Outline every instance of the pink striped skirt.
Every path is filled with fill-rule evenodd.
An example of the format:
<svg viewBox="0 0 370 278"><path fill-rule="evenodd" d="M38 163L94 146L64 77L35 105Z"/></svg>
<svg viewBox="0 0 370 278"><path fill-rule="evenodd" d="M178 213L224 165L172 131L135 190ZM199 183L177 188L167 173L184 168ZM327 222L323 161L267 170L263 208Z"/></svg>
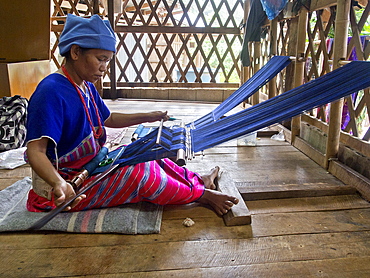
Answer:
<svg viewBox="0 0 370 278"><path fill-rule="evenodd" d="M78 211L96 208L112 207L128 203L136 203L142 201L147 201L161 205L172 204L185 204L193 202L199 199L204 194L204 183L198 174L187 169L179 166L169 159L163 159L120 168L96 185L86 193L87 197L80 202L72 211ZM39 196L31 189L28 196L27 209L34 212L47 211L54 208L53 200L49 200ZM87 184L93 177L85 181Z"/></svg>

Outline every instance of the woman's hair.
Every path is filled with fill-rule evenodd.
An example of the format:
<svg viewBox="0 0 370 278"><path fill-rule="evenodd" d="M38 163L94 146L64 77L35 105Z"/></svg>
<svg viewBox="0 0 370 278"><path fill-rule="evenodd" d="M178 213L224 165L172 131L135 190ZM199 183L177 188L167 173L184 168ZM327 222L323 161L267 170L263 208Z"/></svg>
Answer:
<svg viewBox="0 0 370 278"><path fill-rule="evenodd" d="M63 54L60 55L63 57L65 57L66 60L69 60L71 58L70 51L70 50L68 51ZM80 47L81 52L83 53L88 52L86 51L93 49L91 48L84 48Z"/></svg>

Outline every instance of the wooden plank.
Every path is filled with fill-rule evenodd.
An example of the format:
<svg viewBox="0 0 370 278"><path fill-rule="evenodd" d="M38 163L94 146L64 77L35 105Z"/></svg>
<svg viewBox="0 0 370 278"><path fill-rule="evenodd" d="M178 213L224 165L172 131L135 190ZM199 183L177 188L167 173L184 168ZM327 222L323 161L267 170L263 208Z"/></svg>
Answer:
<svg viewBox="0 0 370 278"><path fill-rule="evenodd" d="M23 179L24 177L31 176L31 170L27 163L26 165L10 170L1 169L0 172L0 179L16 178Z"/></svg>
<svg viewBox="0 0 370 278"><path fill-rule="evenodd" d="M332 160L329 164L329 169L328 167L329 172L342 181L346 184L349 184L355 187L366 200L370 201L370 180L363 176L358 173L352 169L338 161Z"/></svg>
<svg viewBox="0 0 370 278"><path fill-rule="evenodd" d="M367 142L359 138L342 131L341 130L340 137L340 142L345 145L347 145L359 152L368 157L370 157L370 142ZM328 124L321 121L309 115L305 114L302 115L302 120L320 129L325 133L328 133Z"/></svg>
<svg viewBox="0 0 370 278"><path fill-rule="evenodd" d="M321 166L324 167L326 163L325 162L325 155L320 152L314 148L305 141L299 137L297 136L295 139L294 143L294 147L295 147L304 153Z"/></svg>
<svg viewBox="0 0 370 278"><path fill-rule="evenodd" d="M253 225L235 226L225 227L223 218L215 216L214 212L204 207L198 206L186 211L176 210L171 212L167 210L164 216L160 234L144 235L86 234L51 233L44 232L32 233L13 233L1 234L0 249L4 251L18 249L27 249L34 250L48 248L57 248L91 247L125 245L154 244L158 243L179 242L206 241L237 239L247 240L262 237L268 237L290 235L300 235L313 233L348 232L357 232L369 229L369 222L370 210L368 206L361 209L355 209L356 204L351 208L351 204L347 204L345 212L340 210L339 203L331 203L331 207L317 202L318 206L315 212L314 203L303 204L304 198L299 202L292 202L292 207L280 200L276 202L251 201L251 213L253 217ZM182 225L183 219L190 216L196 224L190 228ZM322 202L329 199L321 199Z"/></svg>
<svg viewBox="0 0 370 278"><path fill-rule="evenodd" d="M2 267L0 272L3 277L20 277L25 274L29 277L42 276L46 277L65 276L99 275L115 273L140 272L145 272L176 269L180 270L206 267L210 268L217 267L245 265L250 265L294 261L305 261L335 259L351 258L360 258L370 256L370 247L368 243L370 239L370 231L351 232L292 235L246 239L227 239L207 241L184 241L127 245L124 240L112 246L80 247L60 248L56 249L47 247L50 242L44 237L42 247L31 249L20 246L16 248L6 250L2 256Z"/></svg>
<svg viewBox="0 0 370 278"><path fill-rule="evenodd" d="M223 217L226 226L230 226L247 225L251 224L251 215L245 203L242 201L243 199L235 185L233 180L228 172L223 172L218 180L218 190L224 193L235 197L239 199L239 203L233 206Z"/></svg>
<svg viewBox="0 0 370 278"><path fill-rule="evenodd" d="M289 184L291 185L284 184L265 186L244 187L239 184L238 188L245 201L256 200L274 199L283 198L290 198L313 197L324 196L343 195L347 195L354 194L358 191L353 186L349 186L333 184L323 183L306 183L304 184Z"/></svg>
<svg viewBox="0 0 370 278"><path fill-rule="evenodd" d="M370 203L365 200L357 194L355 195L343 195L331 196L309 197L298 198L282 199L272 199L264 200L248 201L248 207L250 211L253 215L257 214L261 214L283 212L298 212L321 211L342 210L346 210L362 208L370 208Z"/></svg>
<svg viewBox="0 0 370 278"><path fill-rule="evenodd" d="M328 259L323 260L297 261L257 264L216 267L211 268L207 267L187 269L144 272L134 272L123 274L132 278L142 277L149 278L159 278L166 277L181 278L185 277L189 278L210 277L270 277L274 276L279 277L295 277L306 278L311 278L316 276L329 277L347 277L368 278L370 274L369 256L357 258L343 258L334 260ZM99 276L99 278L120 278L122 274L109 274ZM84 277L95 277L97 276L84 275Z"/></svg>

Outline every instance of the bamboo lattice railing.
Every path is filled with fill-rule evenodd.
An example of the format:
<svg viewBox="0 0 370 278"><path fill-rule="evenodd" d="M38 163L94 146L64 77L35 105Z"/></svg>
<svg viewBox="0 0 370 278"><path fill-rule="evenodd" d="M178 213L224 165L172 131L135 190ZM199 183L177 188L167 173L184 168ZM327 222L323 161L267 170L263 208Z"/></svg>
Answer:
<svg viewBox="0 0 370 278"><path fill-rule="evenodd" d="M304 58L306 62L304 74L304 82L307 82L317 77L324 75L332 70L333 51L332 42L335 26L336 5L322 9L309 12L306 33L306 46L304 54ZM342 124L342 130L347 132L366 141L370 140L370 129L369 125L370 111L370 94L369 88L345 99L343 115L343 121L349 121ZM360 34L364 27L366 22L369 26L369 19L370 3L367 1L361 1L366 4L360 10L359 6L352 6L350 10L350 36L348 40L347 53L346 59L350 60L351 54L354 50L358 60L369 60L370 47L369 36L366 38L367 42L363 45ZM289 44L292 39L291 24L292 18L281 20L278 25L278 55L292 55L289 50ZM329 122L328 112L329 106L325 106L312 110L312 115L325 122ZM281 93L288 89L290 80L293 76L286 75L278 80L277 87L277 92ZM268 35L262 44L269 45L269 36ZM356 19L355 10L358 10L360 14L360 19ZM268 60L262 58L262 62ZM251 68L252 73L253 75L253 68Z"/></svg>
<svg viewBox="0 0 370 278"><path fill-rule="evenodd" d="M240 27L243 17L242 0L160 0L156 1L140 0L124 1L119 5L115 5L114 16L114 27L118 40L116 59L116 77L117 87L230 87L235 88L239 86L240 67L239 56L242 40ZM56 66L60 66L60 59L57 55L57 41L62 30L66 12L82 16L88 16L98 11L102 14L106 14L107 9L106 2L96 7L96 1L83 1L84 5L75 0L64 1L60 0L54 0L54 6L53 19L60 24L52 26L52 30L55 36L55 42L52 46L52 58ZM104 85L110 87L109 75L106 76Z"/></svg>

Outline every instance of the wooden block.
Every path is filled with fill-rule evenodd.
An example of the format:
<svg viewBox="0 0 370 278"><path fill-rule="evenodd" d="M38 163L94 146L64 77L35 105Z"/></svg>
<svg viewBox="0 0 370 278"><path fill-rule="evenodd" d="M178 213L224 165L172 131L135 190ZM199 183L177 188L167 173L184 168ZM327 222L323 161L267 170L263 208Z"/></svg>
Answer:
<svg viewBox="0 0 370 278"><path fill-rule="evenodd" d="M247 225L251 224L251 215L241 195L236 187L234 182L228 172L223 172L221 176L218 181L218 190L224 193L229 195L234 196L239 199L239 203L231 208L227 214L223 215L223 218L226 226L230 226Z"/></svg>
<svg viewBox="0 0 370 278"><path fill-rule="evenodd" d="M0 97L7 96L21 95L21 96L29 99L35 90L39 82L51 72L49 60L41 60L39 61L33 61L13 63L0 63Z"/></svg>

